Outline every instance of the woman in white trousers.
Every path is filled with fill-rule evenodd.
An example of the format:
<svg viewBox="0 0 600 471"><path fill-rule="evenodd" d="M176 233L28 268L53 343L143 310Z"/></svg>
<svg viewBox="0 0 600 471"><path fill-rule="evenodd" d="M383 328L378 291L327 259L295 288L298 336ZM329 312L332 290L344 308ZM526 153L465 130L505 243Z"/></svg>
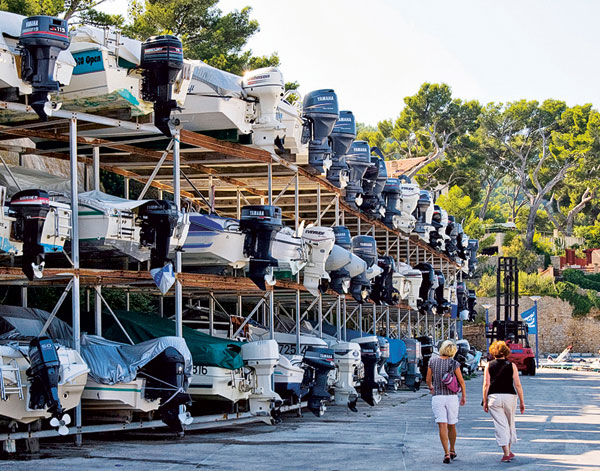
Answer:
<svg viewBox="0 0 600 471"><path fill-rule="evenodd" d="M493 419L497 444L502 448L503 452L502 462L509 462L516 457L511 450L511 446L517 442L517 438L515 422L515 417L518 395L521 415L525 410L522 388L517 367L506 358L510 355L510 350L504 341L496 341L491 345L489 350L494 359L486 365L483 386L483 407L485 412L489 412Z"/></svg>

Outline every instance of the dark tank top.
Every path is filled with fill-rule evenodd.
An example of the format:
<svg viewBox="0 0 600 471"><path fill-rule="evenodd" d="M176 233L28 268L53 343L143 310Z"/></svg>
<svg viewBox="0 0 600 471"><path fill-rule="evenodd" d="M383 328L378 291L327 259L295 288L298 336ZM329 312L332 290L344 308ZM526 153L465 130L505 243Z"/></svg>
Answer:
<svg viewBox="0 0 600 471"><path fill-rule="evenodd" d="M513 369L512 364L510 361L503 359L497 359L490 362L488 370L490 375L490 386L488 391L488 395L495 394L511 394L516 395L516 391L513 382Z"/></svg>

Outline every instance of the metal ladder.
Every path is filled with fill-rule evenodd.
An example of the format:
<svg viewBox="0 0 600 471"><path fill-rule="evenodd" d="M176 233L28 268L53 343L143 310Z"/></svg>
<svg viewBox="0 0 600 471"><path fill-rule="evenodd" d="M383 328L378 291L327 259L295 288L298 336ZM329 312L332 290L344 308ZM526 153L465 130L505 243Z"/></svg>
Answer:
<svg viewBox="0 0 600 471"><path fill-rule="evenodd" d="M23 401L24 397L22 387L21 377L19 368L17 365L15 360L10 361L13 364L0 364L0 399L4 401L8 399L8 394L18 394L19 399ZM13 372L15 376L16 382L16 386L9 386L5 383L6 379L4 375L7 372Z"/></svg>

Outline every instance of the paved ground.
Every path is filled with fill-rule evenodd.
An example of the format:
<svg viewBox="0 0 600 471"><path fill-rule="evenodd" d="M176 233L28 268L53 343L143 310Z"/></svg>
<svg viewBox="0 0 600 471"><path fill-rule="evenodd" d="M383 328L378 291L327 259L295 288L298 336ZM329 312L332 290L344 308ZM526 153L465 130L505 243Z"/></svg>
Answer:
<svg viewBox="0 0 600 471"><path fill-rule="evenodd" d="M13 471L41 468L45 471L130 469L135 470L176 470L201 469L247 471L294 470L360 471L367 470L460 470L513 468L523 471L550 469L600 471L600 375L595 373L543 370L537 377L523 377L527 409L526 414L518 417L518 433L521 441L513 448L518 458L509 464L499 464L500 452L493 438L493 427L489 416L483 413L480 406L481 377L468 381L468 404L461 409L457 447L458 459L450 465L441 464L442 454L427 394L404 392L391 394L375 409L362 404L357 414L334 407L330 408L324 418L318 419L309 414L299 418L288 415L278 427L253 424L216 432L193 433L180 440L161 435L114 435L103 437L84 436L84 447L77 449L70 445L51 443L42 444L42 457L25 461L0 461L0 468Z"/></svg>

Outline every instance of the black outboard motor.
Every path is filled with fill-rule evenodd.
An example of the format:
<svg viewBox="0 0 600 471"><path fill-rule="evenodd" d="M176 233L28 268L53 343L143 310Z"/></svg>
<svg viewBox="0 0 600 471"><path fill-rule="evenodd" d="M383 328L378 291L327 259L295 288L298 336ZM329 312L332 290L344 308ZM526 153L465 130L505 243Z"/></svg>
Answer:
<svg viewBox="0 0 600 471"><path fill-rule="evenodd" d="M422 336L417 338L421 345L421 351L423 359L420 370L422 378L425 378L427 374L428 364L433 354L433 349L434 347L433 342L433 338L429 336Z"/></svg>
<svg viewBox="0 0 600 471"><path fill-rule="evenodd" d="M43 121L47 121L48 118L44 108L49 99L47 94L60 91L60 85L53 75L56 68L56 61L60 52L69 48L70 42L68 34L68 21L48 16L33 16L23 19L18 46L21 52L21 77L23 81L31 84L33 90L29 104Z"/></svg>
<svg viewBox="0 0 600 471"><path fill-rule="evenodd" d="M179 405L191 405L191 397L187 394L188 380L185 374L185 359L178 350L173 347L167 347L163 352L142 368L140 373L147 378L144 393L144 398L151 401L161 399L161 405L158 410L162 421L172 429L178 432L183 432L182 424L179 418Z"/></svg>
<svg viewBox="0 0 600 471"><path fill-rule="evenodd" d="M60 374L60 362L56 348L52 340L48 337L43 336L35 338L30 342L29 349L29 360L31 365L26 372L31 384L30 388L29 403L29 408L38 410L47 408L49 413L54 417L59 418L63 415L63 411L58 392L58 386Z"/></svg>
<svg viewBox="0 0 600 471"><path fill-rule="evenodd" d="M30 189L21 191L15 194L11 199L9 206L10 214L16 218L14 230L15 237L23 243L23 251L22 268L23 272L30 281L37 275L39 276L44 267L45 261L44 248L42 244L42 233L46 217L50 210L50 202L48 193L43 190Z"/></svg>
<svg viewBox="0 0 600 471"><path fill-rule="evenodd" d="M350 280L350 276L348 270L344 268L337 270L333 270L329 272L330 278L331 278L329 286L337 293L342 295L345 294L344 284L349 284ZM348 228L344 226L335 226L333 227L335 238L335 244L351 252L352 250L352 240L350 232Z"/></svg>
<svg viewBox="0 0 600 471"><path fill-rule="evenodd" d="M474 276L478 265L477 260L477 252L479 248L479 241L476 239L469 239L467 248L468 260L468 264L469 276Z"/></svg>
<svg viewBox="0 0 600 471"><path fill-rule="evenodd" d="M356 125L354 116L351 111L340 111L338 119L330 135L331 144L333 153L332 158L332 164L327 173L327 179L338 188L343 188L347 185L349 177L349 168L346 162L345 156L356 136Z"/></svg>
<svg viewBox="0 0 600 471"><path fill-rule="evenodd" d="M467 360L467 356L469 353L469 347L468 343L458 342L456 343L457 351L454 357L454 359L460 363L462 372L468 371Z"/></svg>
<svg viewBox="0 0 600 471"><path fill-rule="evenodd" d="M446 230L446 234L450 237L446 241L446 249L445 251L447 256L453 259L456 257L457 245L455 224L455 220L454 216L448 214L448 224Z"/></svg>
<svg viewBox="0 0 600 471"><path fill-rule="evenodd" d="M308 386L309 392L305 397L309 409L318 417L322 416L325 411L325 403L331 399L331 395L328 390L328 378L329 372L335 369L334 356L334 350L324 347L308 346L304 355L303 362L306 366L303 381L303 388Z"/></svg>
<svg viewBox="0 0 600 471"><path fill-rule="evenodd" d="M173 86L184 64L182 43L177 37L170 35L152 36L141 44L141 57L140 66L143 70L142 94L144 99L154 103L154 124L167 137L173 136L169 124L171 112L177 108L177 104L173 97Z"/></svg>
<svg viewBox="0 0 600 471"><path fill-rule="evenodd" d="M397 229L394 223L394 218L398 218L402 216L401 205L401 184L406 181L410 184L410 179L403 175L398 178L387 178L382 194L383 199L385 203L385 215L383 220L384 224L393 229Z"/></svg>
<svg viewBox="0 0 600 471"><path fill-rule="evenodd" d="M439 231L443 226L442 221L441 209L438 205L434 205L434 210L432 218L432 225L434 230L430 232L429 245L435 250L440 250L442 243L442 237Z"/></svg>
<svg viewBox="0 0 600 471"><path fill-rule="evenodd" d="M413 268L422 272L422 281L419 292L419 299L418 306L421 313L425 314L432 311L437 304L435 294L438 283L438 278L432 265L428 263L419 263Z"/></svg>
<svg viewBox="0 0 600 471"><path fill-rule="evenodd" d="M367 269L377 263L378 257L376 241L373 236L360 235L352 238L352 253L359 257L366 262ZM371 294L371 280L367 276L366 271L351 279L350 289L350 293L357 302L363 303L369 299Z"/></svg>
<svg viewBox="0 0 600 471"><path fill-rule="evenodd" d="M466 320L469 318L468 297L468 291L465 283L461 281L457 283L457 292L456 290L457 298L457 310L458 318L462 320Z"/></svg>
<svg viewBox="0 0 600 471"><path fill-rule="evenodd" d="M457 253L457 257L463 260L468 260L467 247L463 242L464 231L461 223L455 223L456 239Z"/></svg>
<svg viewBox="0 0 600 471"><path fill-rule="evenodd" d="M160 268L164 267L169 261L170 242L179 219L179 214L176 205L173 201L163 200L152 200L141 206L139 210L139 218L141 221L140 240L140 244L145 247L151 247L151 252L150 265L151 269Z"/></svg>
<svg viewBox="0 0 600 471"><path fill-rule="evenodd" d="M349 180L346 189L345 202L355 209L363 203L362 195L363 187L362 181L368 168L373 166L370 155L370 145L365 141L353 141L346 156L346 162L349 168Z"/></svg>
<svg viewBox="0 0 600 471"><path fill-rule="evenodd" d="M450 302L444 297L445 281L446 283L445 277L440 270L436 270L435 273L437 277L438 285L436 289L435 294L437 309L437 314L442 315L450 313L451 307Z"/></svg>
<svg viewBox="0 0 600 471"><path fill-rule="evenodd" d="M400 300L399 291L393 287L393 275L395 271L395 262L393 257L389 256L383 256L378 259L378 266L382 269L382 273L375 278L371 295L371 299L376 303L382 305L397 305Z"/></svg>
<svg viewBox="0 0 600 471"><path fill-rule="evenodd" d="M376 381L378 364L381 354L378 340L376 336L370 336L351 340L360 344L361 350L361 358L364 368L364 377L361 382L360 387L360 394L362 399L369 405L374 406L379 400L379 393L381 385Z"/></svg>
<svg viewBox="0 0 600 471"><path fill-rule="evenodd" d="M271 254L272 243L275 233L283 227L281 208L276 206L260 205L254 206L244 206L242 209L240 223L240 230L246 234L244 245L244 254L250 258L249 267L249 276L256 285L262 290L266 290L265 277L268 273L270 268L278 266L278 262Z"/></svg>
<svg viewBox="0 0 600 471"><path fill-rule="evenodd" d="M469 320L474 322L477 315L475 308L475 307L477 303L477 299L475 290L474 290L469 289L468 292L467 304L469 312Z"/></svg>
<svg viewBox="0 0 600 471"><path fill-rule="evenodd" d="M385 202L382 195L384 189L387 181L387 169L384 157L380 150L376 147L372 147L370 152L378 154L370 157L373 166L368 169L363 179L363 201L360 207L362 211L377 219L383 218L385 211Z"/></svg>
<svg viewBox="0 0 600 471"><path fill-rule="evenodd" d="M424 239L427 242L429 242L429 236L433 227L430 222L427 221L428 217L428 212L432 202L432 197L430 192L426 190L421 190L417 206L413 214L416 219L416 226L414 232L418 234L420 238Z"/></svg>
<svg viewBox="0 0 600 471"><path fill-rule="evenodd" d="M332 151L331 145L329 137L339 117L338 103L336 93L331 89L323 89L309 92L304 98L302 116L305 122L302 139L303 143L309 142L309 165L320 173L322 173L330 167Z"/></svg>
<svg viewBox="0 0 600 471"><path fill-rule="evenodd" d="M420 385L422 380L422 376L419 367L422 362L421 343L415 339L407 338L402 340L404 341L406 346L406 356L405 360L401 366L402 375L404 379L404 385L411 390L416 391L420 389Z"/></svg>

